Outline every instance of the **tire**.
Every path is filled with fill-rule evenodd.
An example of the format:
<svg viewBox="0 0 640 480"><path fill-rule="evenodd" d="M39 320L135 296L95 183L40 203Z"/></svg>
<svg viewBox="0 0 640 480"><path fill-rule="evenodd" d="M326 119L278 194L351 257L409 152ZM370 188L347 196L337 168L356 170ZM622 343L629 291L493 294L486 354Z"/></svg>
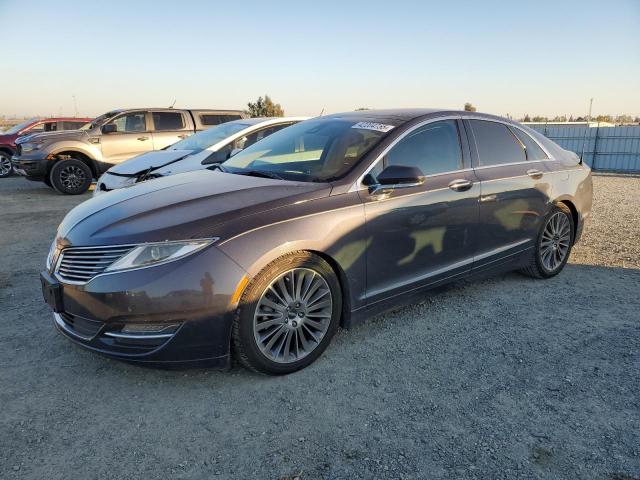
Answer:
<svg viewBox="0 0 640 480"><path fill-rule="evenodd" d="M83 162L76 159L69 159L56 162L51 170L49 178L51 183L55 190L62 194L75 195L84 193L90 188L92 181L92 170Z"/></svg>
<svg viewBox="0 0 640 480"><path fill-rule="evenodd" d="M0 178L7 178L13 174L13 168L11 162L11 154L6 151L0 151Z"/></svg>
<svg viewBox="0 0 640 480"><path fill-rule="evenodd" d="M552 277L560 273L566 264L570 255L574 240L575 228L571 211L565 206L561 204L554 206L545 218L538 235L535 248L527 265L520 272L533 278L544 279Z"/></svg>
<svg viewBox="0 0 640 480"><path fill-rule="evenodd" d="M338 328L342 309L342 291L335 273L329 264L322 258L309 252L300 251L282 256L265 267L247 286L241 297L232 329L233 351L240 363L252 371L274 375L288 374L306 367L318 358L327 347Z"/></svg>

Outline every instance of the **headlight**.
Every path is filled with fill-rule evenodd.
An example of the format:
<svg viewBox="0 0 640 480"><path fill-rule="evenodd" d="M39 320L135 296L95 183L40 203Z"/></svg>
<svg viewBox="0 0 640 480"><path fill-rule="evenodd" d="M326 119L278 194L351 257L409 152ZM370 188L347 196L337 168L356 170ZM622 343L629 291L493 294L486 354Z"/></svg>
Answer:
<svg viewBox="0 0 640 480"><path fill-rule="evenodd" d="M105 271L116 271L133 269L161 264L173 261L194 253L215 242L218 238L178 241L171 241L156 243L151 243L138 246L109 266Z"/></svg>
<svg viewBox="0 0 640 480"><path fill-rule="evenodd" d="M25 153L37 150L41 148L43 144L39 143L32 142L28 142L21 145L21 149L23 153Z"/></svg>
<svg viewBox="0 0 640 480"><path fill-rule="evenodd" d="M55 262L57 258L58 252L56 246L56 242L55 238L50 247L46 262L46 266L47 270L50 270L52 266Z"/></svg>

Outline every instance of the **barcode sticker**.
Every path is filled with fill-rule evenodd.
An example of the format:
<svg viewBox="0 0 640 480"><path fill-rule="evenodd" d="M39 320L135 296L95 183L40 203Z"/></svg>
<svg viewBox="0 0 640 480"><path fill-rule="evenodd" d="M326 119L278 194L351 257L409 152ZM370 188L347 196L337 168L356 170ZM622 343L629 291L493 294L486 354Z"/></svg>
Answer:
<svg viewBox="0 0 640 480"><path fill-rule="evenodd" d="M371 130L382 132L387 132L393 129L395 127L392 125L390 125L372 122L359 122L352 126L351 128Z"/></svg>

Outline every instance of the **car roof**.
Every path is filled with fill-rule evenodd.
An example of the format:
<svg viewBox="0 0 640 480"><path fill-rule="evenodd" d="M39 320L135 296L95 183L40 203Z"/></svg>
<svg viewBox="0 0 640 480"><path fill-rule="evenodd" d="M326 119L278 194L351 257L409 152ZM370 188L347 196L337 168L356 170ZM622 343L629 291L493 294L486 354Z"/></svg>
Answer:
<svg viewBox="0 0 640 480"><path fill-rule="evenodd" d="M404 109L390 109L368 110L362 110L332 114L321 118L337 118L375 122L389 124L397 127L407 122L426 116L453 115L479 117L489 119L511 122L509 119L489 114L456 110L436 108L408 108Z"/></svg>

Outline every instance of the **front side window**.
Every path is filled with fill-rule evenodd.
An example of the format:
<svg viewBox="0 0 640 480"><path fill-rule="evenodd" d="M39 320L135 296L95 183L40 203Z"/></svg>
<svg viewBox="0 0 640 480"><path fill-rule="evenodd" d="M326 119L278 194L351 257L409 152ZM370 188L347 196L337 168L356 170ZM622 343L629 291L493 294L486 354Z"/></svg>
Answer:
<svg viewBox="0 0 640 480"><path fill-rule="evenodd" d="M182 113L178 112L153 112L152 114L154 125L155 131L161 131L182 130L185 126L184 119Z"/></svg>
<svg viewBox="0 0 640 480"><path fill-rule="evenodd" d="M63 130L73 130L80 129L87 122L62 121L64 122L59 122L61 126L59 127Z"/></svg>
<svg viewBox="0 0 640 480"><path fill-rule="evenodd" d="M511 131L506 125L495 122L480 120L469 120L475 140L480 166L488 166L522 162L526 160L524 149L520 143Z"/></svg>
<svg viewBox="0 0 640 480"><path fill-rule="evenodd" d="M292 125L292 122L287 124L283 124L271 126L257 131L242 137L236 140L235 144L235 148L244 149L263 139L276 132L288 126Z"/></svg>
<svg viewBox="0 0 640 480"><path fill-rule="evenodd" d="M116 125L117 129L117 132L124 133L144 132L147 131L146 125L145 114L144 112L136 112L123 115L114 119L111 123Z"/></svg>
<svg viewBox="0 0 640 480"><path fill-rule="evenodd" d="M221 141L247 128L250 124L240 122L240 123L234 122L220 125L196 133L172 145L168 150L189 150L194 152L198 152L204 150Z"/></svg>
<svg viewBox="0 0 640 480"><path fill-rule="evenodd" d="M515 134L525 146L525 150L526 156L528 161L544 160L548 158L547 156L538 144L527 134L521 130L517 128L511 128Z"/></svg>
<svg viewBox="0 0 640 480"><path fill-rule="evenodd" d="M419 168L425 176L458 170L463 168L462 154L456 122L452 120L445 120L427 124L412 131L395 145L386 155L386 161L387 165L411 166Z"/></svg>
<svg viewBox="0 0 640 480"><path fill-rule="evenodd" d="M340 177L352 169L368 151L375 147L393 126L338 118L327 118L305 121L277 132L245 149L224 163L224 168L233 173L245 173L254 171L272 173L286 179L305 181L325 181Z"/></svg>

